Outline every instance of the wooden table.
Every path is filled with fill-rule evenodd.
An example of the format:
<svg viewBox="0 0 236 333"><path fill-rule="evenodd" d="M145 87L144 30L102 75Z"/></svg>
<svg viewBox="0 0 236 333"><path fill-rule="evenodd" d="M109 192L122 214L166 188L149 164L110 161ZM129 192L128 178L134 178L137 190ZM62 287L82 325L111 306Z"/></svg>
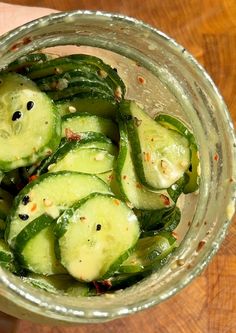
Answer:
<svg viewBox="0 0 236 333"><path fill-rule="evenodd" d="M112 11L136 17L149 23L173 37L190 51L205 67L214 79L225 99L235 123L236 120L236 0L126 0L45 0L13 0L4 2L26 5L51 7L60 10L85 9ZM235 222L230 227L229 232L220 250L206 270L190 285L174 297L160 305L132 316L104 324L87 326L81 325L75 328L49 327L36 325L23 321L18 322L17 333L86 333L137 333L141 332L148 333L236 333L236 226Z"/></svg>

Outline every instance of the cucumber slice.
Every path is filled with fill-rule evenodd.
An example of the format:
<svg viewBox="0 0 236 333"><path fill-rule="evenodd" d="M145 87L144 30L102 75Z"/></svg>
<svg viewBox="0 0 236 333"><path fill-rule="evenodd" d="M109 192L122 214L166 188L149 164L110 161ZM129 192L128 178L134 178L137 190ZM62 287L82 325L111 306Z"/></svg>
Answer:
<svg viewBox="0 0 236 333"><path fill-rule="evenodd" d="M88 283L84 283L77 281L73 281L65 292L66 294L66 295L74 297L84 296L89 296L93 295L92 289L90 285Z"/></svg>
<svg viewBox="0 0 236 333"><path fill-rule="evenodd" d="M39 275L39 274L30 273L27 277L23 277L22 280L26 283L43 290L54 294L59 294L59 295L63 294L72 286L76 283L69 275L65 274L64 275L48 276ZM84 288L88 289L87 285L83 284Z"/></svg>
<svg viewBox="0 0 236 333"><path fill-rule="evenodd" d="M69 130L75 133L90 132L96 132L101 133L106 136L112 139L113 141L118 142L119 138L119 134L118 129L115 123L110 119L103 118L89 113L76 112L71 114L65 115L62 118L62 137L66 136L66 132Z"/></svg>
<svg viewBox="0 0 236 333"><path fill-rule="evenodd" d="M139 239L133 253L126 259L118 269L118 273L136 273L148 271L154 271L159 268L162 264L162 260L168 256L177 246L175 238L169 232L162 231L158 235L151 237L147 237Z"/></svg>
<svg viewBox="0 0 236 333"><path fill-rule="evenodd" d="M78 150L92 148L105 150L110 155L117 155L117 150L116 146L112 144L111 140L99 133L88 132L82 134L77 138L81 140L70 141L66 140L62 141L62 142L58 150L52 155L46 159L38 171L38 174L41 174L50 170L52 170L53 166L63 160L68 154L69 158L68 162L70 162L70 158L76 158L76 153ZM86 166L82 165L80 167L80 163L77 163L77 167L81 168L86 171ZM86 155L83 157L86 158Z"/></svg>
<svg viewBox="0 0 236 333"><path fill-rule="evenodd" d="M89 112L92 114L108 118L115 118L116 114L117 106L116 100L115 102L113 98L108 97L106 95L94 91L91 93L86 92L74 95L73 97L65 99L60 99L55 103L59 112L62 116L69 113L78 111L79 112Z"/></svg>
<svg viewBox="0 0 236 333"><path fill-rule="evenodd" d="M6 69L8 71L12 71L24 74L26 73L25 68L33 65L37 63L41 63L41 64L50 59L50 56L46 54L40 53L32 53L34 54L29 54L21 57L14 61L15 62L10 63Z"/></svg>
<svg viewBox="0 0 236 333"><path fill-rule="evenodd" d="M1 218L5 218L8 214L11 208L13 199L12 195L8 192L0 188L0 216Z"/></svg>
<svg viewBox="0 0 236 333"><path fill-rule="evenodd" d="M6 238L11 247L14 247L16 236L32 221L42 214L47 214L55 218L57 218L63 210L77 201L93 192L110 193L108 186L100 179L93 175L88 175L75 172L62 172L46 174L39 177L34 181L28 184L18 195L15 199L10 215L8 215L7 221Z"/></svg>
<svg viewBox="0 0 236 333"><path fill-rule="evenodd" d="M111 275L127 257L139 238L139 226L138 221L132 210L128 208L125 203L109 195L93 194L86 198L66 211L57 221L57 226L55 229L56 236L58 240L59 253L61 262L71 275L77 279L82 281L89 282Z"/></svg>
<svg viewBox="0 0 236 333"><path fill-rule="evenodd" d="M121 114L127 125L129 139L132 150L132 155L135 160L134 166L137 174L141 182L145 185L153 189L159 189L168 188L183 176L184 172L188 169L190 162L190 153L188 140L180 134L175 131L167 129L156 122L147 115L142 108L137 105L134 101L126 101L121 102L120 109Z"/></svg>
<svg viewBox="0 0 236 333"><path fill-rule="evenodd" d="M183 192L185 187L189 180L189 177L186 172L183 176L167 189L167 191L173 201L176 203L179 197Z"/></svg>
<svg viewBox="0 0 236 333"><path fill-rule="evenodd" d="M18 167L32 164L43 158L56 149L60 141L61 129L60 118L55 107L46 94L42 93L32 81L16 73L5 73L0 76L0 106L1 104L0 140L0 169L4 171L9 171Z"/></svg>
<svg viewBox="0 0 236 333"><path fill-rule="evenodd" d="M191 159L190 160L190 165L187 171L186 170L186 174L189 178L189 180L186 184L183 189L183 193L186 194L194 192L198 190L200 182L199 166L200 164L199 156L199 152L197 146L193 143L191 143L190 146Z"/></svg>
<svg viewBox="0 0 236 333"><path fill-rule="evenodd" d="M54 220L50 215L43 214L28 224L17 236L15 240L15 251L18 260L22 266L30 271L35 273L47 275L60 274L65 273L65 270L60 263L56 258L54 250L55 239L53 231L54 224Z"/></svg>
<svg viewBox="0 0 236 333"><path fill-rule="evenodd" d="M98 73L98 75L107 80L109 79L110 83L113 87L114 91L118 89L121 91L118 97L122 98L125 94L126 89L123 82L119 76L116 71L106 64L100 59L94 56L82 54L75 54L68 56L62 57L51 60L43 64L38 64L31 66L28 70L28 76L33 79L40 78L56 74L60 74L76 69L80 69L87 72Z"/></svg>
<svg viewBox="0 0 236 333"><path fill-rule="evenodd" d="M166 208L170 208L174 203L170 196L166 190L151 191L140 183L135 171L131 155L131 151L130 146L128 140L128 135L126 125L122 120L119 122L120 134L120 149L117 161L117 166L115 171L115 175L120 188L121 193L124 199L132 204L136 209L153 210Z"/></svg>
<svg viewBox="0 0 236 333"><path fill-rule="evenodd" d="M162 209L163 210L145 211L140 211L136 212L136 214L138 218L141 225L141 227L143 231L141 235L142 238L145 237L157 234L162 230L169 231L173 231L177 227L180 222L181 218L181 214L180 209L176 206L175 206L168 210Z"/></svg>
<svg viewBox="0 0 236 333"><path fill-rule="evenodd" d="M0 239L0 266L14 273L15 273L18 271L14 256L8 245L3 239Z"/></svg>
<svg viewBox="0 0 236 333"><path fill-rule="evenodd" d="M6 219L12 205L13 198L11 194L1 188L0 189L0 238L4 238L4 235L6 227Z"/></svg>
<svg viewBox="0 0 236 333"><path fill-rule="evenodd" d="M87 149L82 147L80 147L75 150L71 150L62 158L60 160L58 155L58 161L56 161L52 164L50 166L49 172L54 172L66 170L69 171L73 171L82 172L86 174L99 174L110 171L113 169L114 164L115 160L115 156L110 154L104 149L90 148Z"/></svg>
<svg viewBox="0 0 236 333"><path fill-rule="evenodd" d="M0 217L0 239L4 239L5 229L6 229L6 225L5 216L4 218Z"/></svg>
<svg viewBox="0 0 236 333"><path fill-rule="evenodd" d="M23 186L21 177L19 171L19 169L15 169L5 173L2 179L1 183L1 187L5 190L14 195L16 195L22 187Z"/></svg>
<svg viewBox="0 0 236 333"><path fill-rule="evenodd" d="M199 158L199 154L197 145L195 139L194 135L191 132L183 122L176 118L166 114L159 114L155 119L156 121L166 128L174 130L180 133L187 138L190 144L190 165L186 173L188 177L188 181L185 185L182 192L186 194L194 192L199 188L200 178L199 174L198 173L198 168L200 163Z"/></svg>
<svg viewBox="0 0 236 333"><path fill-rule="evenodd" d="M114 178L113 174L113 170L110 170L110 171L98 174L97 176L107 184L110 186L110 184L112 180L113 176Z"/></svg>

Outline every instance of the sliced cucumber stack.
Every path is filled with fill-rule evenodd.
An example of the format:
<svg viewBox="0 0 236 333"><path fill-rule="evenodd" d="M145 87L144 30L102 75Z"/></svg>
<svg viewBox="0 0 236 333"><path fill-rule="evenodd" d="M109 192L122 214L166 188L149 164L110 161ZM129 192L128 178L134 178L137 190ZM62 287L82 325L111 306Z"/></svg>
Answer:
<svg viewBox="0 0 236 333"><path fill-rule="evenodd" d="M125 100L126 87L116 71L97 57L80 54L51 59L47 56L39 53L25 56L12 63L0 75L0 121L0 236L0 266L15 274L21 275L24 282L45 291L55 294L75 297L92 296L132 285L163 266L178 244L172 233L181 221L181 212L178 206L178 197L197 190L199 182L199 162L198 149L193 134L183 122L172 116L160 114L153 120L135 101Z"/></svg>

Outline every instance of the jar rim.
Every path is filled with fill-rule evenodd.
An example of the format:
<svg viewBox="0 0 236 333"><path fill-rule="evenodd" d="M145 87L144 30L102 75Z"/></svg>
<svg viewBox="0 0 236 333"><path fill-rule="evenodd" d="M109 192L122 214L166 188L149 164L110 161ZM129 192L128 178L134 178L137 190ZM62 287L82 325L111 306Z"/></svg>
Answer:
<svg viewBox="0 0 236 333"><path fill-rule="evenodd" d="M202 256L201 260L197 265L186 272L184 278L180 281L169 287L165 294L158 298L154 295L151 299L137 303L125 308L118 307L107 311L99 309L95 310L89 315L82 311L71 309L67 310L66 306L59 306L56 304L48 304L41 302L36 297L24 292L10 281L5 272L1 272L2 274L0 280L15 297L24 300L23 307L31 309L27 304L35 305L35 312L40 312L40 309L50 308L51 313L58 315L58 319L66 320L66 316L71 316L71 320L79 322L81 318L88 319L91 323L91 318L95 320L105 320L115 318L145 309L160 302L172 296L178 291L182 289L192 281L208 264L219 248L220 245L224 239L229 225L232 219L232 215L227 221L222 221L222 225L216 236L214 243L207 250L203 249L204 256ZM162 38L175 50L182 53L183 58L209 85L213 91L221 109L221 113L227 120L230 131L227 134L233 144L234 149L232 159L234 166L234 171L236 164L236 139L234 131L234 126L225 103L218 89L209 75L205 70L190 53L173 39L152 26L134 18L124 15L99 11L81 10L58 13L51 14L27 23L3 35L0 39L0 50L10 43L17 40L23 36L26 31L34 29L41 26L45 23L51 24L65 18L68 20L74 17L79 18L80 16L87 17L94 17L94 19L113 19L122 21L129 25L133 25L143 29L148 32ZM235 208L235 200L236 190L232 182L231 188L232 196L231 196L233 211ZM231 176L235 180L235 174Z"/></svg>

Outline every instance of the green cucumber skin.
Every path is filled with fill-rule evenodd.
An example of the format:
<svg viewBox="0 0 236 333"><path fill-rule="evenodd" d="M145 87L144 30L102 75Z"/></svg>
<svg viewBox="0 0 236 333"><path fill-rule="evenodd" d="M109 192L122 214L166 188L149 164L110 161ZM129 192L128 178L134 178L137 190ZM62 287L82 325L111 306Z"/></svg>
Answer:
<svg viewBox="0 0 236 333"><path fill-rule="evenodd" d="M32 273L22 278L23 282L30 284L35 287L44 290L44 291L58 295L72 296L76 297L81 296L85 297L86 296L90 296L91 287L90 284L81 283L74 280L71 276L67 275L44 276L37 274Z"/></svg>
<svg viewBox="0 0 236 333"><path fill-rule="evenodd" d="M137 156L141 156L142 154L141 148L136 129L136 127L132 125L133 123L133 118L131 114L130 113L130 107L131 101L127 100L124 100L120 105L119 112L120 110L119 115L122 120L126 125L128 136L129 137L125 140L131 141L128 139L132 137L133 143L130 147L135 147L135 154L132 154L133 163L135 167L135 170L139 178L143 185L152 190L156 190L147 183L145 175L141 158L137 158Z"/></svg>
<svg viewBox="0 0 236 333"><path fill-rule="evenodd" d="M76 111L81 112L89 112L95 115L113 119L116 117L116 113L118 106L117 102L112 98L100 93L94 91L91 93L85 92L77 94L70 98L60 99L57 101L55 103L59 112L62 116L66 114L70 113L70 107L74 107Z"/></svg>
<svg viewBox="0 0 236 333"><path fill-rule="evenodd" d="M94 84L94 87L101 89L101 93L105 94L110 97L114 99L114 93L112 89L106 81L102 79L97 75L93 73L85 73L79 70L70 71L65 73L61 75L56 75L37 80L36 83L41 90L47 92L47 93L59 91L63 91L73 87L79 87L77 86L84 87L90 87L90 84ZM62 83L62 86L59 84Z"/></svg>
<svg viewBox="0 0 236 333"><path fill-rule="evenodd" d="M179 197L184 191L184 189L188 183L189 179L189 177L187 173L185 173L179 180L168 188L167 191L173 201L176 203Z"/></svg>
<svg viewBox="0 0 236 333"><path fill-rule="evenodd" d="M42 230L47 227L53 224L54 220L52 217L46 214L43 214L38 217L28 224L17 236L15 242L15 246L14 248L16 253L20 260L21 262L22 260L21 253L29 239L33 238L36 235Z"/></svg>
<svg viewBox="0 0 236 333"><path fill-rule="evenodd" d="M154 236L163 231L167 231L170 232L174 231L179 224L181 219L181 214L180 209L176 206L171 209L166 211L160 212L162 211L140 211L138 214L139 220L141 224L143 230L140 237L141 238Z"/></svg>
<svg viewBox="0 0 236 333"><path fill-rule="evenodd" d="M44 95L44 99L49 101L51 105L51 111L53 115L53 121L54 123L52 129L51 127L52 135L48 138L48 142L45 142L43 146L38 149L37 152L31 154L27 156L23 156L19 159L7 160L0 160L0 170L6 172L13 170L19 167L31 165L39 161L45 157L51 152L56 150L60 142L61 134L61 118L55 105L49 98L46 93L40 92L40 94ZM31 80L19 74L9 73L4 73L0 75L0 78L5 79L3 78L12 75L14 80L15 74L19 79L22 78L23 82L35 84Z"/></svg>
<svg viewBox="0 0 236 333"><path fill-rule="evenodd" d="M92 142L98 142L111 143L111 140L104 136L103 134L99 133L92 132L88 132L81 135L81 140L75 140L73 141L65 139L62 141L60 146L56 152L50 156L44 162L40 167L38 170L37 174L40 175L48 171L48 166L63 158L70 150L73 150L82 145L85 144Z"/></svg>
<svg viewBox="0 0 236 333"><path fill-rule="evenodd" d="M48 55L41 53L32 53L34 54L29 54L25 56L21 57L9 64L7 68L4 70L8 71L12 71L21 73L25 74L25 68L33 65L37 63L41 63L46 61L50 59Z"/></svg>
<svg viewBox="0 0 236 333"><path fill-rule="evenodd" d="M114 183L115 194L120 197L124 200L131 203L135 208L142 210L157 210L165 208L170 208L174 203L167 190L163 190L152 192L147 187L143 193L137 188L140 197L144 198L140 204L140 199L138 202L134 202L127 196L130 195L125 193L125 189L123 188L123 184L126 180L122 180L123 174L123 167L126 162L127 154L129 154L128 148L129 142L126 122L122 118L118 116L118 123L119 127L120 135L119 153L114 173L116 182L111 181L111 187ZM163 202L159 199L162 195L167 198L168 203ZM148 204L144 200L149 201ZM133 191L137 189L135 188L133 188Z"/></svg>
<svg viewBox="0 0 236 333"><path fill-rule="evenodd" d="M11 250L6 242L2 239L0 239L0 267L1 267L15 274L19 273L20 271L19 265L18 264L15 260L15 258L14 254Z"/></svg>
<svg viewBox="0 0 236 333"><path fill-rule="evenodd" d="M190 165L192 168L191 170L190 168L186 171L186 175L189 177L189 181L185 184L183 191L184 194L186 194L194 192L198 190L200 183L200 177L198 173L198 167L200 163L199 157L198 154L198 149L195 143L191 143L190 146L190 150L191 156L190 161Z"/></svg>
<svg viewBox="0 0 236 333"><path fill-rule="evenodd" d="M91 66L97 68L97 70L101 70L105 71L108 75L111 81L115 87L120 87L122 91L122 95L124 96L126 91L125 85L117 73L110 66L106 64L100 59L94 56L82 54L76 54L74 55L67 56L55 59L49 61L44 64L40 64L32 66L28 68L28 76L33 79L42 78L40 77L49 76L55 74L55 69L59 71L60 73L77 68L82 65Z"/></svg>
<svg viewBox="0 0 236 333"><path fill-rule="evenodd" d="M155 121L159 123L163 126L169 129L171 129L177 131L185 137L191 142L195 142L195 139L193 135L184 123L177 118L174 117L170 115L161 113L162 114L158 114L155 118Z"/></svg>
<svg viewBox="0 0 236 333"><path fill-rule="evenodd" d="M173 251L177 245L176 240L170 232L164 231L160 231L156 236L146 237L139 239L134 250L133 255L124 262L122 264L117 271L122 274L125 273L130 273L151 272L156 271L162 264L162 260L166 261L165 260ZM161 242L161 237L168 241L169 247L166 249L158 250L158 251L162 251L158 254L157 254L157 248L160 247L158 241ZM142 248L143 262L139 264L139 263L135 264L135 260L131 258L135 256L136 251L140 252ZM153 243L147 245L147 249L144 248L145 244L145 240L147 242L149 241ZM154 240L156 242L154 245ZM140 256L137 254L138 258ZM143 243L143 245L139 245Z"/></svg>
<svg viewBox="0 0 236 333"><path fill-rule="evenodd" d="M16 257L22 268L26 269L29 271L46 275L62 274L66 272L63 267L56 261L55 254L49 254L48 252L44 252L43 261L36 265L33 259L33 265L32 263L32 258L29 257L29 254L26 255L24 252L25 248L28 244L31 241L43 231L47 229L48 234L46 239L47 243L51 245L54 249L54 237L53 228L55 222L53 218L46 214L43 214L32 221L18 234L15 240L14 251ZM49 268L44 266L45 262L49 263L53 266ZM35 251L31 250L32 256L35 256ZM33 249L41 251L40 249L36 248L34 244Z"/></svg>

